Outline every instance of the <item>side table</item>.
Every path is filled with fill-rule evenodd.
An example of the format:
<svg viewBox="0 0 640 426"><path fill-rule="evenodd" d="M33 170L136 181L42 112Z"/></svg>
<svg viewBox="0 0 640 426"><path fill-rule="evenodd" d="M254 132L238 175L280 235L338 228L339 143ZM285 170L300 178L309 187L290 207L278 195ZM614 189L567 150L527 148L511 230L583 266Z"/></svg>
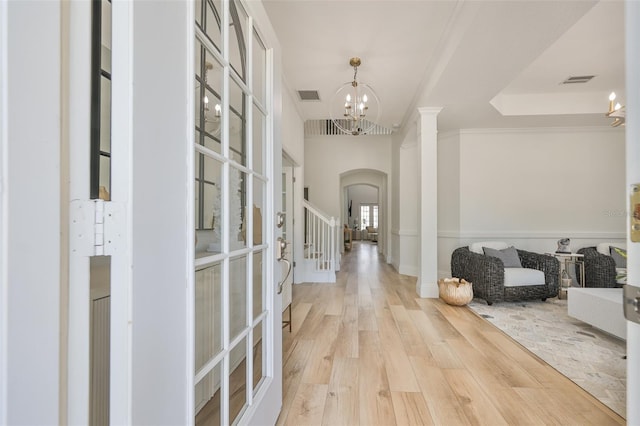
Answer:
<svg viewBox="0 0 640 426"><path fill-rule="evenodd" d="M577 253L557 253L544 253L556 257L560 261L559 280L559 287L558 298L561 299L564 291L565 295L567 287L563 287L562 276L562 272L567 270L567 274L572 280L569 265L578 265L580 273L579 280L576 276L579 286L584 287L585 285L585 276L584 255Z"/></svg>

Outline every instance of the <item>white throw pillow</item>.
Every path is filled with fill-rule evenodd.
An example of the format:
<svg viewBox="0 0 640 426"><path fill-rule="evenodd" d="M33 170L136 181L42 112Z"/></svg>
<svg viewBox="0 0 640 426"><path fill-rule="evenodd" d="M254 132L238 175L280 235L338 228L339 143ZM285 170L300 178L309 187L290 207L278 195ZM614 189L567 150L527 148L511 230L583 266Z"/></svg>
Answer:
<svg viewBox="0 0 640 426"><path fill-rule="evenodd" d="M607 242L603 243L599 243L596 247L597 252L605 255L610 256L610 246L612 246L620 248L626 250L626 243L624 242L620 243L612 242Z"/></svg>
<svg viewBox="0 0 640 426"><path fill-rule="evenodd" d="M486 247L498 250L502 250L507 248L510 246L504 242L490 241L485 242L479 242L473 243L469 245L469 249L471 252L484 255L483 247Z"/></svg>

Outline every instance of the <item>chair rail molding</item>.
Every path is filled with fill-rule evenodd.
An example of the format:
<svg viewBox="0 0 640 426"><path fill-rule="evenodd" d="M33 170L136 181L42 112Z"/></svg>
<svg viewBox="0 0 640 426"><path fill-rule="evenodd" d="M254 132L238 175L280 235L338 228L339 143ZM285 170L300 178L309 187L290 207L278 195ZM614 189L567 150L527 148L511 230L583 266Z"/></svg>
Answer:
<svg viewBox="0 0 640 426"><path fill-rule="evenodd" d="M392 235L401 236L417 237L418 235L418 230L406 230L392 229L391 232Z"/></svg>
<svg viewBox="0 0 640 426"><path fill-rule="evenodd" d="M582 231L578 232L572 231L542 231L538 232L524 231L472 231L468 232L460 231L438 231L438 238L447 239L557 239L561 237L566 237L574 239L600 239L605 240L618 239L622 240L626 239L626 232L604 232Z"/></svg>

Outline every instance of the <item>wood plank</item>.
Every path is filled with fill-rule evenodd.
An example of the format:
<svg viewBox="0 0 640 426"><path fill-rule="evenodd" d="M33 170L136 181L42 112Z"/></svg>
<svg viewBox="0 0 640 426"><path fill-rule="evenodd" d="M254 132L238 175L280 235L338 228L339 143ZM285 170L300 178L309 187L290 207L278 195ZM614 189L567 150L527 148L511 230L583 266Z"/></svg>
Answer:
<svg viewBox="0 0 640 426"><path fill-rule="evenodd" d="M410 356L430 356L431 354L420 334L420 333L409 316L407 309L403 306L389 306L399 332L406 354Z"/></svg>
<svg viewBox="0 0 640 426"><path fill-rule="evenodd" d="M340 317L331 315L326 315L321 320L318 332L315 337L313 349L303 374L302 383L324 384L328 384L331 373L337 335L340 324Z"/></svg>
<svg viewBox="0 0 640 426"><path fill-rule="evenodd" d="M344 303L345 291L344 287L340 287L332 285L330 285L328 290L330 295L329 298L330 298L325 311L325 315L342 315L344 307Z"/></svg>
<svg viewBox="0 0 640 426"><path fill-rule="evenodd" d="M328 385L324 384L315 384L303 383L297 392L286 420L281 424L294 426L303 425L321 425L324 414L324 409L327 393Z"/></svg>
<svg viewBox="0 0 640 426"><path fill-rule="evenodd" d="M358 316L357 295L344 295L343 312L336 340L335 357L358 357Z"/></svg>
<svg viewBox="0 0 640 426"><path fill-rule="evenodd" d="M430 412L432 418L436 424L448 424L465 425L470 424L458 399L443 373L441 368L431 365L430 359L426 359L421 357L410 357L411 363L425 400L427 402Z"/></svg>
<svg viewBox="0 0 640 426"><path fill-rule="evenodd" d="M408 355L404 350L403 345L394 320L391 313L387 312L383 318L380 318L379 327L379 331L382 353L389 382L390 390L402 392L419 392L419 388L409 361Z"/></svg>
<svg viewBox="0 0 640 426"><path fill-rule="evenodd" d="M399 425L433 425L434 422L429 412L429 409L421 393L395 392L391 392L396 418L396 423Z"/></svg>
<svg viewBox="0 0 640 426"><path fill-rule="evenodd" d="M314 341L310 340L295 340L292 345L291 354L287 359L283 366L283 399L280 417L285 419L290 409L301 382L304 369L313 350Z"/></svg>
<svg viewBox="0 0 640 426"><path fill-rule="evenodd" d="M445 369L443 373L447 381L459 400L467 418L474 424L490 424L495 426L508 424L494 405L494 399L487 395L480 384L470 375L468 371L459 369Z"/></svg>
<svg viewBox="0 0 640 426"><path fill-rule="evenodd" d="M386 371L384 365L378 333L370 331L360 331L359 338L361 351L358 359L359 367L359 372L361 372L358 377L359 387L359 410L360 424L365 425L395 425L395 416Z"/></svg>
<svg viewBox="0 0 640 426"><path fill-rule="evenodd" d="M358 377L359 365L358 359L354 358L342 358L336 357L334 359L332 372L325 404L324 413L322 425L335 425L339 424L354 425L359 424L359 416L360 412L358 407L359 393Z"/></svg>

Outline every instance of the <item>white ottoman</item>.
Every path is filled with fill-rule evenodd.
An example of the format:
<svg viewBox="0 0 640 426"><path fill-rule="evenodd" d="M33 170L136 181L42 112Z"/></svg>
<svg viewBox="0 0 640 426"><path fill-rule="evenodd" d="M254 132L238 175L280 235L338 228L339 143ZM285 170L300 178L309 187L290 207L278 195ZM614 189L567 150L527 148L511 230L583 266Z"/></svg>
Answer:
<svg viewBox="0 0 640 426"><path fill-rule="evenodd" d="M626 320L624 316L622 288L588 288L572 287L568 289L568 315L620 338L626 341Z"/></svg>

